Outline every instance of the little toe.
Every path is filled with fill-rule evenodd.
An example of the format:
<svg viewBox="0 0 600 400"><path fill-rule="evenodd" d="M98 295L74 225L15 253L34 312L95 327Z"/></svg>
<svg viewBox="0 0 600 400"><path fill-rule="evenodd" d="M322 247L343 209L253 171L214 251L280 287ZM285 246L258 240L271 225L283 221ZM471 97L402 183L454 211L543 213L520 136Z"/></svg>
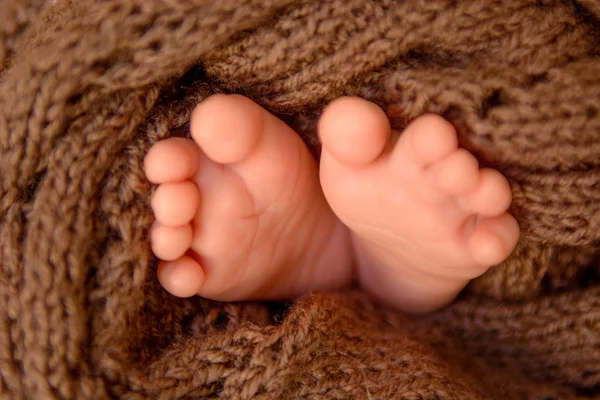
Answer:
<svg viewBox="0 0 600 400"><path fill-rule="evenodd" d="M230 164L242 161L250 154L259 141L264 127L265 119L264 111L260 106L244 96L236 95L226 95L219 94L210 97L198 105L192 115L190 128L192 137L208 157L219 164Z"/></svg>
<svg viewBox="0 0 600 400"><path fill-rule="evenodd" d="M504 213L503 215L496 217L482 219L477 225L469 241L469 246L473 259L482 266L491 266L499 264L509 256L517 244L519 237L519 227L517 221L509 213Z"/></svg>
<svg viewBox="0 0 600 400"><path fill-rule="evenodd" d="M155 256L162 260L171 261L178 259L185 254L192 244L192 228L190 224L186 224L178 227L171 227L155 222L150 232L151 244L152 250Z"/></svg>
<svg viewBox="0 0 600 400"><path fill-rule="evenodd" d="M510 186L505 177L500 172L488 168L484 168L479 171L479 183L472 193L467 194L464 200L465 204L463 206L470 211L485 216L497 216L501 215L507 211L512 201L512 194Z"/></svg>
<svg viewBox="0 0 600 400"><path fill-rule="evenodd" d="M434 164L430 167L438 185L446 193L452 195L456 195L469 192L475 189L479 183L480 174L478 161L474 156L465 149L459 148L458 150Z"/></svg>
<svg viewBox="0 0 600 400"><path fill-rule="evenodd" d="M441 160L456 151L458 147L458 141L455 129L450 123L438 115L433 114L429 114L420 117L409 124L400 137L399 141L394 151L393 157L402 160L409 159L422 165L427 166Z"/></svg>
<svg viewBox="0 0 600 400"><path fill-rule="evenodd" d="M151 147L144 160L144 168L147 179L151 182L157 184L172 182L179 182L191 178L197 171L199 167L200 152L198 146L191 140L183 138L171 138L160 141Z"/></svg>
<svg viewBox="0 0 600 400"><path fill-rule="evenodd" d="M192 221L198 210L200 199L200 194L196 185L188 180L180 183L167 183L159 185L151 200L151 206L153 210L155 218L160 224L172 227L178 227L186 224Z"/></svg>
<svg viewBox="0 0 600 400"><path fill-rule="evenodd" d="M157 271L158 279L162 286L170 293L175 296L184 298L196 295L200 290L204 282L205 276L204 272L199 263L189 256L186 255L174 261L164 261L159 263Z"/></svg>
<svg viewBox="0 0 600 400"><path fill-rule="evenodd" d="M388 119L383 110L373 103L357 97L345 97L333 101L324 111L319 121L318 128L319 135L322 142L324 151L330 154L341 163L358 166L370 163L377 159L384 149L391 134L391 129Z"/></svg>

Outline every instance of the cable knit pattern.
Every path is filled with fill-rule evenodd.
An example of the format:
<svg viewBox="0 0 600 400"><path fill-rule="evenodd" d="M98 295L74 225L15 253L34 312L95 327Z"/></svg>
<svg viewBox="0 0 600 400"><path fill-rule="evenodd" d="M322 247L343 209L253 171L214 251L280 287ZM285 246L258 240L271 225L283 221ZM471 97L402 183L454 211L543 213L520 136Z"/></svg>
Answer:
<svg viewBox="0 0 600 400"><path fill-rule="evenodd" d="M600 397L600 4L595 0L460 0L456 1L328 0L189 0L13 0L0 3L0 399L180 399L184 398L431 399L575 399ZM377 305L361 292L310 294L290 304L222 304L199 299L176 300L159 287L154 274L156 264L148 245L150 184L143 177L142 160L149 147L162 138L186 135L192 107L215 92L242 93L291 124L317 155L316 121L327 102L342 95L358 95L377 103L386 111L398 135L412 119L426 112L438 113L456 125L462 145L508 177L515 195L512 210L524 231L514 255L472 283L454 304L426 318L412 319Z"/></svg>

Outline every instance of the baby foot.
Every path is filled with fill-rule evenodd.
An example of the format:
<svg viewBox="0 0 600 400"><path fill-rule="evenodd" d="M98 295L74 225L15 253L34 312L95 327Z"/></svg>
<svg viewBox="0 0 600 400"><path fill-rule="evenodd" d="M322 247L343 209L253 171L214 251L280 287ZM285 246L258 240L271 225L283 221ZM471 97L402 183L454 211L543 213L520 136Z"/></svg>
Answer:
<svg viewBox="0 0 600 400"><path fill-rule="evenodd" d="M335 213L351 229L358 261L358 275L362 285L376 296L406 311L417 313L431 311L449 303L467 283L507 257L518 242L519 230L515 219L507 213L511 200L511 192L507 181L498 171L480 168L474 156L459 147L454 127L440 117L433 115L422 116L409 125L394 145L390 143L391 128L383 111L373 104L358 98L344 98L333 102L325 111L319 124L319 132L323 145L320 174L324 193Z"/></svg>
<svg viewBox="0 0 600 400"><path fill-rule="evenodd" d="M182 297L198 294L211 299L225 301L290 298L311 289L332 288L349 284L351 277L351 260L347 230L337 219L324 199L319 183L316 163L299 136L282 122L250 100L241 96L216 95L201 103L193 113L191 123L192 140L177 138L163 140L152 147L145 159L145 169L148 180L159 185L151 201L156 221L151 233L151 245L156 256L161 259L158 270L159 281L172 294Z"/></svg>

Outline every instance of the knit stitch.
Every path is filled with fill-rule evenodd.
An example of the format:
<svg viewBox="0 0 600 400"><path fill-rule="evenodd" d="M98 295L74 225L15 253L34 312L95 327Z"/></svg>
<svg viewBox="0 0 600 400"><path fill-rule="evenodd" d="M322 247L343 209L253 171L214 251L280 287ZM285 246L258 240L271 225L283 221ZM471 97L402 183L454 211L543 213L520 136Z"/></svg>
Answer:
<svg viewBox="0 0 600 400"><path fill-rule="evenodd" d="M204 398L315 399L569 399L600 398L600 4L595 0L298 0L101 0L10 0L0 4L0 399ZM309 294L290 304L219 303L197 298L182 300L170 296L158 285L147 235L153 219L148 200L153 187L143 178L142 159L151 145L166 137L187 135L190 112L199 101L216 92L243 93L290 124L317 155L316 122L328 101L343 95L359 95L383 107L398 134L415 117L433 111L456 125L461 145L474 153L481 163L500 170L510 181L514 199L511 211L520 223L523 239L507 261L473 282L453 305L430 316L414 320L376 304L361 291Z"/></svg>

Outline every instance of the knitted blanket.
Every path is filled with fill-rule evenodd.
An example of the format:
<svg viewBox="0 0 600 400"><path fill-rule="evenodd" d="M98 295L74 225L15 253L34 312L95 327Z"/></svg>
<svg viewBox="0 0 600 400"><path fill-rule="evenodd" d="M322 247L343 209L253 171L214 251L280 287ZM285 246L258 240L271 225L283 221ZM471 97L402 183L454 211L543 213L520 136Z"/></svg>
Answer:
<svg viewBox="0 0 600 400"><path fill-rule="evenodd" d="M600 4L595 0L185 0L2 0L0 10L0 399L212 398L239 399L575 399L600 398ZM142 160L149 147L162 138L188 135L189 113L197 103L214 92L242 93L285 120L318 153L315 125L321 111L330 100L343 95L358 95L381 105L398 131L420 114L433 111L455 124L462 144L484 164L500 170L511 182L514 199L512 210L522 228L522 239L511 258L472 283L452 305L427 317L411 318L377 304L358 289L337 293L312 293L287 304L219 303L198 298L176 299L159 287L147 236L152 217L148 199L152 188L143 176Z"/></svg>

